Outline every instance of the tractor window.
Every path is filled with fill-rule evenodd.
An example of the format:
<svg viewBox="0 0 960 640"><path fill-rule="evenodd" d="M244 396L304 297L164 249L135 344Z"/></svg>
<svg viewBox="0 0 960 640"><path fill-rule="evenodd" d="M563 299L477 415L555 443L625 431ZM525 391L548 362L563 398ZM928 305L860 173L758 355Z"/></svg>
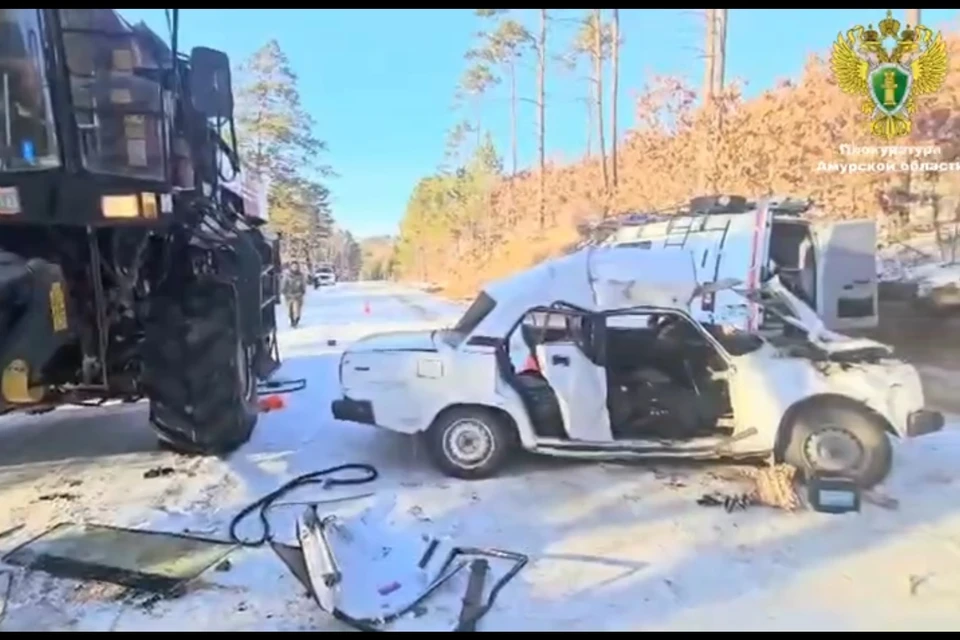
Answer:
<svg viewBox="0 0 960 640"><path fill-rule="evenodd" d="M34 9L0 9L0 171L27 171L59 166L59 154L44 64L39 13Z"/></svg>
<svg viewBox="0 0 960 640"><path fill-rule="evenodd" d="M133 29L111 10L98 9L69 10L60 10L73 104L85 169L97 173L160 181L165 179L165 137L163 95L158 79L158 65Z"/></svg>

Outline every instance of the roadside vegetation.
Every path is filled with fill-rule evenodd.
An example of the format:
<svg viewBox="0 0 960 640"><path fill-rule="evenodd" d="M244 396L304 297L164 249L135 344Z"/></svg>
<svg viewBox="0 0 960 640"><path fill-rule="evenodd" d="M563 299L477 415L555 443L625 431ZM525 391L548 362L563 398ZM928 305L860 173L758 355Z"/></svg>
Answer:
<svg viewBox="0 0 960 640"><path fill-rule="evenodd" d="M686 80L651 76L643 87L620 87L618 59L630 53L616 10L476 10L481 33L465 55L465 71L456 95L465 118L450 131L448 154L435 174L423 177L412 193L391 256L379 256L375 272L395 278L439 283L450 295L467 295L485 281L523 269L578 242L583 226L620 212L662 210L704 193L787 194L813 198L818 205L815 215L836 218L878 217L885 238L903 238L909 232L908 215L919 207L932 208L935 219L955 218L960 174L907 171L848 174L823 169L821 163L863 162L841 154L840 145L876 146L881 143L869 135L856 98L842 94L831 77L827 51L810 57L800 78L783 81L754 99L744 99L740 82L729 82L705 101ZM941 92L922 101L911 136L893 144L941 146L940 163L956 160L960 152L960 74L950 73ZM586 154L575 163L550 159L549 87L557 82L583 82ZM505 149L495 149L483 119L493 109L510 109L510 139ZM624 133L615 130L617 93L626 90L634 96L634 126ZM518 166L516 139L533 135L539 150L532 167ZM944 31L951 61L960 59L960 34ZM516 70L521 63L535 68L533 86L522 86ZM558 24L575 20L573 36L561 41Z"/></svg>
<svg viewBox="0 0 960 640"><path fill-rule="evenodd" d="M236 92L238 137L241 155L247 167L269 181L268 201L271 229L281 235L284 261L297 260L315 265L321 262L332 262L340 278L351 279L357 277L361 267L361 250L359 244L348 231L337 226L331 211L328 181L336 177L334 169L322 161L328 146L315 133L317 124L301 104L297 75L292 70L288 59L277 40L271 40L244 61L235 72L238 87Z"/></svg>

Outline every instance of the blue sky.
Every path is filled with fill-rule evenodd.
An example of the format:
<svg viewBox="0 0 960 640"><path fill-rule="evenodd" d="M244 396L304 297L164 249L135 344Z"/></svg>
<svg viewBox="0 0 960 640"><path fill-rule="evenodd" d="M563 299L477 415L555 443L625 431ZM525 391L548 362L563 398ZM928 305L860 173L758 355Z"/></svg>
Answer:
<svg viewBox="0 0 960 640"><path fill-rule="evenodd" d="M341 176L332 181L334 218L357 236L395 232L414 185L442 161L447 129L461 118L453 109L455 87L466 65L463 56L483 23L468 10L184 9L180 15L182 48L203 45L224 50L237 63L273 37L281 43L299 76L302 101L317 122L317 135L329 143L328 161ZM882 19L886 10L731 10L729 14L727 78L745 79L749 94L769 89L778 79L798 76L809 53L825 53L840 30ZM655 10L621 9L621 29L624 41L621 57L620 129L630 128L634 121L633 94L650 74L683 75L698 83L702 75L702 18L693 10ZM547 145L550 157L573 159L582 154L586 141L585 80L556 68L548 79ZM503 95L489 99L483 122L491 131L502 155L508 156L508 102ZM533 107L524 104L519 115L520 165L529 165L536 149ZM579 10L556 10L553 15L566 19L551 26L551 47L556 54L565 48L575 27L568 21L583 13ZM165 38L166 24L162 9L120 10L131 21L143 20ZM958 10L924 10L922 20L931 28L956 25ZM532 65L521 79L521 92L532 96L535 87ZM517 17L529 25L535 20L535 10L516 10Z"/></svg>

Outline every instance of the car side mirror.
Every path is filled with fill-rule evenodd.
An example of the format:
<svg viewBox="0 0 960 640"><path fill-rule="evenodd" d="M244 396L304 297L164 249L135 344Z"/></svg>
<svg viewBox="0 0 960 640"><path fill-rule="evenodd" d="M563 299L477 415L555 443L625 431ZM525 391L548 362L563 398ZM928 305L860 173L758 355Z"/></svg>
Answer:
<svg viewBox="0 0 960 640"><path fill-rule="evenodd" d="M190 61L190 78L189 87L193 108L208 118L221 118L228 119L232 117L234 108L229 57L224 52L204 47L196 47L191 50Z"/></svg>

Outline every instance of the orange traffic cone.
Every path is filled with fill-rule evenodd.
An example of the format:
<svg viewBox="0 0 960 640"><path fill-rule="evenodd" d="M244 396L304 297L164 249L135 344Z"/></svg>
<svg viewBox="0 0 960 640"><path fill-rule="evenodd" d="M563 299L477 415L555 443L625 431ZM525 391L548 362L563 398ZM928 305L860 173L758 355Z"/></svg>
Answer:
<svg viewBox="0 0 960 640"><path fill-rule="evenodd" d="M364 301L364 314L368 316L371 312L370 306L368 301Z"/></svg>

